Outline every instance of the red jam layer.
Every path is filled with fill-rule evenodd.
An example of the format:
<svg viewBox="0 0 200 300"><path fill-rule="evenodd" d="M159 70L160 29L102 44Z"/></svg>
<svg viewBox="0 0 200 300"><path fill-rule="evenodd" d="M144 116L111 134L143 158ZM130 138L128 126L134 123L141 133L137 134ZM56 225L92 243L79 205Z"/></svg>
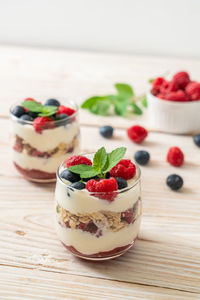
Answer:
<svg viewBox="0 0 200 300"><path fill-rule="evenodd" d="M118 247L114 249L109 251L101 252L90 255L86 255L82 253L77 250L72 246L69 246L65 245L62 241L62 243L67 249L69 251L73 254L79 257L88 259L92 258L91 259L105 258L106 259L110 258L114 257L113 258L119 255L124 253L125 252L129 249L130 249L133 244L133 243L122 247ZM134 242L136 239L133 241Z"/></svg>
<svg viewBox="0 0 200 300"><path fill-rule="evenodd" d="M13 162L16 168L22 175L28 179L45 180L49 180L56 179L56 173L50 173L34 169L26 169L22 168L17 164L14 162Z"/></svg>

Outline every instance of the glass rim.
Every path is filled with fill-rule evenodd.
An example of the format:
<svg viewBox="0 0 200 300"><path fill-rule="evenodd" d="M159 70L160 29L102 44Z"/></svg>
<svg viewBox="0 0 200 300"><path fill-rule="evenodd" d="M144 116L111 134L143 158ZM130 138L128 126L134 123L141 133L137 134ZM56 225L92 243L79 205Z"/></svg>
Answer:
<svg viewBox="0 0 200 300"><path fill-rule="evenodd" d="M75 101L71 100L67 100L63 103L70 103L74 106L69 108L75 108L75 112L72 115L68 116L64 119L58 120L53 120L46 122L46 124L48 124L52 123L52 121L56 124L59 124L63 122L64 121L70 120L75 117L76 117L79 112L79 107L77 103ZM22 103L18 101L14 103L13 103L10 108L9 111L10 118L11 118L16 121L19 120L21 121L19 122L26 124L33 125L34 120L32 121L24 120L19 118L12 114L14 107L18 105L21 106L20 103ZM51 117L50 115L49 117Z"/></svg>
<svg viewBox="0 0 200 300"><path fill-rule="evenodd" d="M89 192L89 191L87 192L93 196L98 195L102 195L108 194L106 195L112 194L117 192L119 194L123 193L128 191L136 186L137 186L141 179L141 170L139 166L135 161L130 159L135 165L136 167L136 172L137 178L133 183L131 186L128 186L122 189L113 191L111 192ZM60 175L60 171L63 166L67 160L68 158L63 161L62 161L57 170L56 173L57 180L63 184L66 188L70 190L71 189L77 190L78 191L82 191L77 189L71 187L65 183L62 179ZM94 152L89 153L81 154L84 156L88 155L92 155L96 153ZM133 176L132 180L134 178ZM138 171L138 175L137 173Z"/></svg>

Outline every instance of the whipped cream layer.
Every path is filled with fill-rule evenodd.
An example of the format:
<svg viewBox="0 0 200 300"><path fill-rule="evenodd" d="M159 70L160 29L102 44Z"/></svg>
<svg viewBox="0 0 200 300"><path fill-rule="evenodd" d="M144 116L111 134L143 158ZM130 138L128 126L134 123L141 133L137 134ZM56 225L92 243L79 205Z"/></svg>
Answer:
<svg viewBox="0 0 200 300"><path fill-rule="evenodd" d="M112 202L105 200L100 199L97 197L91 195L86 189L82 190L76 190L72 191L68 188L67 188L65 184L59 180L57 180L55 195L56 200L58 204L66 210L67 210L74 214L79 213L91 213L102 210L106 211L121 212L126 210L132 207L136 203L140 196L140 183L138 183L133 187L131 187L137 179L128 180L128 185L130 189L121 193L119 189L118 194Z"/></svg>
<svg viewBox="0 0 200 300"><path fill-rule="evenodd" d="M75 155L79 153L79 147L75 147L73 153L66 153L66 154L53 157L45 158L39 157L35 157L28 155L25 153L20 153L13 150L12 153L12 157L14 162L18 164L21 168L26 169L32 170L33 169L42 171L50 173L55 173L58 167L61 163L62 161L66 159L72 155Z"/></svg>
<svg viewBox="0 0 200 300"><path fill-rule="evenodd" d="M16 121L17 120L12 119L11 122L11 131L12 135L17 135L21 138L23 139L33 147L42 152L44 152L55 148L61 143L69 144L72 142L73 138L79 134L79 125L77 121L74 121L64 126L61 126L50 129L43 130L41 134L35 131L33 126L28 124L23 124L23 125Z"/></svg>
<svg viewBox="0 0 200 300"><path fill-rule="evenodd" d="M141 215L134 223L123 229L117 232L113 232L109 231L106 232L101 236L97 238L90 233L77 229L66 228L59 225L56 220L56 231L59 238L64 244L68 246L72 246L78 251L83 254L88 255L95 254L101 252L110 251L118 247L125 246L132 243L137 236L139 231L141 220Z"/></svg>

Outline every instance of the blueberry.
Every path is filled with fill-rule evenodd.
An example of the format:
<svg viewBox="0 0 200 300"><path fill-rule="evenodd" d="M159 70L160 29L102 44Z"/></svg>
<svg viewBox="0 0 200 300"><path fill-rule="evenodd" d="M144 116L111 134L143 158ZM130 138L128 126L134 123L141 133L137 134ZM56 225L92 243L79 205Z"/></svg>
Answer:
<svg viewBox="0 0 200 300"><path fill-rule="evenodd" d="M99 131L102 136L106 138L111 138L113 134L113 127L109 126L103 126L99 128Z"/></svg>
<svg viewBox="0 0 200 300"><path fill-rule="evenodd" d="M167 178L166 182L169 187L173 190L177 190L181 188L183 185L183 180L180 176L176 174L171 174L173 175L169 175Z"/></svg>
<svg viewBox="0 0 200 300"><path fill-rule="evenodd" d="M56 117L56 121L60 121L56 123L56 126L63 126L72 122L70 117L66 114L61 114Z"/></svg>
<svg viewBox="0 0 200 300"><path fill-rule="evenodd" d="M108 179L110 178L110 174L111 173L107 172L105 178Z"/></svg>
<svg viewBox="0 0 200 300"><path fill-rule="evenodd" d="M21 116L20 119L21 120L25 121L29 121L32 122L33 120L33 118L29 115L25 114Z"/></svg>
<svg viewBox="0 0 200 300"><path fill-rule="evenodd" d="M38 118L38 113L30 111L28 113L29 117L30 115L34 120L37 116Z"/></svg>
<svg viewBox="0 0 200 300"><path fill-rule="evenodd" d="M17 117L19 117L25 114L26 114L26 112L24 108L24 107L18 105L15 107L14 108L12 112L13 115Z"/></svg>
<svg viewBox="0 0 200 300"><path fill-rule="evenodd" d="M200 133L198 134L193 137L194 144L195 143L199 148L200 146Z"/></svg>
<svg viewBox="0 0 200 300"><path fill-rule="evenodd" d="M44 105L47 106L60 106L60 102L58 100L51 98L52 99L48 99L45 103Z"/></svg>
<svg viewBox="0 0 200 300"><path fill-rule="evenodd" d="M128 185L127 186L127 181L124 179L120 177L116 177L115 179L116 179L118 186L118 188L119 190L127 187Z"/></svg>
<svg viewBox="0 0 200 300"><path fill-rule="evenodd" d="M81 190L85 188L85 183L78 181L79 182L75 182L70 185L71 188L75 188L76 189Z"/></svg>
<svg viewBox="0 0 200 300"><path fill-rule="evenodd" d="M80 180L80 175L78 174L76 174L72 172L67 169L66 169L60 174L61 178L62 178L71 182L74 183Z"/></svg>
<svg viewBox="0 0 200 300"><path fill-rule="evenodd" d="M141 150L139 151L137 151L134 156L136 162L140 165L145 165L149 162L150 156L150 155L147 151Z"/></svg>

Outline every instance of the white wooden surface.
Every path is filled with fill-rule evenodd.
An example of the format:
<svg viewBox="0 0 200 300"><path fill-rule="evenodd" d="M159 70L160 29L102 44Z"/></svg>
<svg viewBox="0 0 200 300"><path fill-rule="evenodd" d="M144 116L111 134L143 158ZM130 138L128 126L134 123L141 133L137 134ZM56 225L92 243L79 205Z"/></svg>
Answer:
<svg viewBox="0 0 200 300"><path fill-rule="evenodd" d="M0 186L0 299L160 299L200 299L200 188L199 184L200 172L200 150L193 144L191 136L177 136L150 132L147 140L141 145L136 145L127 139L125 128L135 121L131 120L99 118L98 122L96 117L81 111L82 152L92 151L103 145L109 150L124 144L128 149L127 154L131 157L137 149L147 149L151 154L151 163L142 169L143 208L144 208L141 230L134 248L120 258L103 263L90 263L79 260L67 252L57 239L53 223L53 210L54 184L39 185L25 181L15 170L9 158L8 130L9 126L8 115L9 106L15 101L28 96L66 96L81 101L90 95L112 91L112 84L117 81L128 82L134 85L138 92L143 92L147 86L147 79L168 70L186 69L191 71L195 78L200 79L200 61L187 61L159 58L123 56L31 49L0 47L0 81L1 85L0 102ZM174 145L180 146L185 153L186 163L179 169L169 166L165 160L167 149ZM183 176L185 183L183 190L177 193L169 190L165 184L166 175L175 172ZM113 140L106 140L98 135L98 123L117 125Z"/></svg>

